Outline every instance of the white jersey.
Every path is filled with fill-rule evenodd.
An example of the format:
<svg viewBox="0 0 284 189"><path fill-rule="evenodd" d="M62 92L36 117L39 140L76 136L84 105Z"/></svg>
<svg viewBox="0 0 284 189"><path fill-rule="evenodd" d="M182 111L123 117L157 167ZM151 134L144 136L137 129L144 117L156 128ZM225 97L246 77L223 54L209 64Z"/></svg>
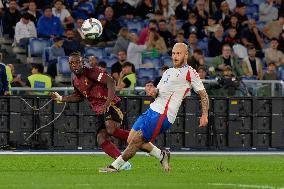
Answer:
<svg viewBox="0 0 284 189"><path fill-rule="evenodd" d="M186 64L182 67L178 68L170 68L165 71L157 87L159 91L159 95L158 96L152 104L151 102L150 108L156 112L162 114L166 114L170 123L174 123L178 111L182 102L185 97L190 95L191 88L193 88L195 92L202 90L204 90L203 84L196 70Z"/></svg>

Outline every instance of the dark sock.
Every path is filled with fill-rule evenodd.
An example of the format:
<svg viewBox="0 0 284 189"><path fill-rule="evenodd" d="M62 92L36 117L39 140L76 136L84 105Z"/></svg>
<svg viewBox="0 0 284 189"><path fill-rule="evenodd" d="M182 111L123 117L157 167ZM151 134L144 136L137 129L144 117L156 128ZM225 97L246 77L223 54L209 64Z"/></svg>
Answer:
<svg viewBox="0 0 284 189"><path fill-rule="evenodd" d="M128 137L129 133L129 131L127 130L122 129L118 128L115 128L117 129L113 132L112 136L113 136L119 139L124 140L126 141Z"/></svg>
<svg viewBox="0 0 284 189"><path fill-rule="evenodd" d="M120 151L115 144L114 144L110 141L109 140L105 140L101 145L102 150L107 154L114 159L115 159L121 155L121 152Z"/></svg>

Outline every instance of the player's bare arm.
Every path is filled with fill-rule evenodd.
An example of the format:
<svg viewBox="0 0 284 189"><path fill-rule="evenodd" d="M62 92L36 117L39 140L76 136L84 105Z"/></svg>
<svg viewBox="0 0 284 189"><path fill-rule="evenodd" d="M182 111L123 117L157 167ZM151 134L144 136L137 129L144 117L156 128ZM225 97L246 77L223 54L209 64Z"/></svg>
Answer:
<svg viewBox="0 0 284 189"><path fill-rule="evenodd" d="M75 91L72 95L66 96L62 96L60 95L56 92L51 92L50 95L53 100L63 102L68 102L73 103L80 102L84 100L84 97L76 92Z"/></svg>
<svg viewBox="0 0 284 189"><path fill-rule="evenodd" d="M199 97L200 95L201 101L202 115L200 119L200 125L198 126L202 127L205 127L208 123L208 116L209 104L209 100L208 95L206 91L207 90L200 90L199 92L198 90Z"/></svg>

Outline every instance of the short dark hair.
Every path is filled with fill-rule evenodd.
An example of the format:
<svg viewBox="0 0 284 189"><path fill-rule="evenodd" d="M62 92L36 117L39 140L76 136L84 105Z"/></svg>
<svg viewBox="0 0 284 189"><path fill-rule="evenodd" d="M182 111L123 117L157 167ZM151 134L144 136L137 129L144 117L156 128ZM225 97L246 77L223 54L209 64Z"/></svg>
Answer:
<svg viewBox="0 0 284 189"><path fill-rule="evenodd" d="M39 73L43 73L44 69L44 66L42 64L38 64L34 63L36 64L32 64L32 68L33 68L37 69Z"/></svg>
<svg viewBox="0 0 284 189"><path fill-rule="evenodd" d="M278 39L274 37L272 38L271 38L270 42L275 41L279 42L278 41Z"/></svg>
<svg viewBox="0 0 284 189"><path fill-rule="evenodd" d="M165 65L163 65L161 69L163 71L167 71L165 70L169 69L169 66Z"/></svg>
<svg viewBox="0 0 284 189"><path fill-rule="evenodd" d="M199 66L196 71L199 72L197 71L202 70L206 72L206 67L204 66Z"/></svg>
<svg viewBox="0 0 284 189"><path fill-rule="evenodd" d="M154 85L155 85L154 81L153 80L149 80L144 84L146 85L150 83Z"/></svg>
<svg viewBox="0 0 284 189"><path fill-rule="evenodd" d="M96 65L103 68L106 68L107 67L107 63L105 61L101 61Z"/></svg>
<svg viewBox="0 0 284 189"><path fill-rule="evenodd" d="M133 64L129 62L125 62L122 66L122 68L127 67L132 67Z"/></svg>
<svg viewBox="0 0 284 189"><path fill-rule="evenodd" d="M155 19L151 19L150 21L149 19L149 24L152 23L157 25L157 21Z"/></svg>
<svg viewBox="0 0 284 189"><path fill-rule="evenodd" d="M256 49L254 45L247 45L247 49L250 50L252 49Z"/></svg>
<svg viewBox="0 0 284 189"><path fill-rule="evenodd" d="M52 7L48 5L49 6L45 6L43 9L43 12L45 12L45 10L50 9L52 10Z"/></svg>
<svg viewBox="0 0 284 189"><path fill-rule="evenodd" d="M53 40L55 43L60 41L64 39L60 37L56 37L54 38L53 39Z"/></svg>
<svg viewBox="0 0 284 189"><path fill-rule="evenodd" d="M199 48L195 48L197 49L194 49L193 53L196 53L200 55L203 55L203 51Z"/></svg>
<svg viewBox="0 0 284 189"><path fill-rule="evenodd" d="M28 13L23 13L21 16L21 18L23 18L27 20L30 20L30 14Z"/></svg>
<svg viewBox="0 0 284 189"><path fill-rule="evenodd" d="M168 22L164 19L160 19L162 20L159 20L159 23L163 22L166 23Z"/></svg>

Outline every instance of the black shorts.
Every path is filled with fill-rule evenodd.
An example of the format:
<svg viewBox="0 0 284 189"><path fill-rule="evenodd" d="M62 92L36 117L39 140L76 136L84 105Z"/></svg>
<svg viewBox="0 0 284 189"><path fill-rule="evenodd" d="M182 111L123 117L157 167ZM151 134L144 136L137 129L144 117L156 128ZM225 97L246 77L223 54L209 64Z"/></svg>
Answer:
<svg viewBox="0 0 284 189"><path fill-rule="evenodd" d="M105 121L111 120L116 122L120 124L122 124L123 120L123 114L119 107L117 106L119 105L112 105L109 107L109 111L102 115L99 115L99 121L98 125L99 125L98 131L102 129L103 129L107 128L105 126Z"/></svg>

